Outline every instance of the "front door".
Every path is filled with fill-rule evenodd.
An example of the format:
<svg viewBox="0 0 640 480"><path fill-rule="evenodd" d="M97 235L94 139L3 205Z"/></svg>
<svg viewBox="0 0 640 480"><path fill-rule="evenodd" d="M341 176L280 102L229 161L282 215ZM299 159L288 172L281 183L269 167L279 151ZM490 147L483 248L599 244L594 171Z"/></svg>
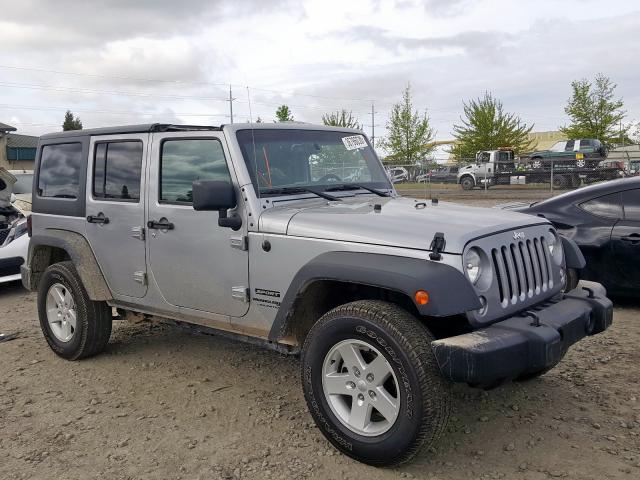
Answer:
<svg viewBox="0 0 640 480"><path fill-rule="evenodd" d="M144 230L144 197L140 195L142 180L145 176L146 154L149 134L128 134L119 136L93 137L90 145L89 164L87 180L87 225L86 230L88 239L109 287L114 294L139 298L146 294L147 288Z"/></svg>
<svg viewBox="0 0 640 480"><path fill-rule="evenodd" d="M615 263L617 284L619 289L636 293L640 287L640 188L621 192L624 209L624 219L617 222L613 229L610 246Z"/></svg>
<svg viewBox="0 0 640 480"><path fill-rule="evenodd" d="M246 220L239 232L218 225L218 212L195 211L192 206L192 183L196 180L214 180L229 181L237 185L224 137L220 132L193 133L187 138L184 133L167 132L153 134L149 181L148 214L148 242L150 271L164 299L172 305L200 311L232 316L242 316L247 312L249 305L246 300L246 292L248 288L248 252L241 246L245 243L231 241L246 234Z"/></svg>

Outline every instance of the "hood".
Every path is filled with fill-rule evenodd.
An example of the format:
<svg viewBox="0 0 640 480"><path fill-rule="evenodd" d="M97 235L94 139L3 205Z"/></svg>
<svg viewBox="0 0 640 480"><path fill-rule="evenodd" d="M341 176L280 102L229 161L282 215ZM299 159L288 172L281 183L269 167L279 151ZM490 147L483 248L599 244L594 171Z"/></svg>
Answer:
<svg viewBox="0 0 640 480"><path fill-rule="evenodd" d="M0 168L0 207L8 207L11 203L11 195L13 191L13 185L16 183L17 179L10 173L4 168Z"/></svg>
<svg viewBox="0 0 640 480"><path fill-rule="evenodd" d="M471 239L499 232L549 222L536 217L497 209L473 207L443 202L436 205L426 201L402 197L388 198L371 197L367 196L343 197L343 202L328 202L318 199L287 202L286 206L274 207L262 213L259 224L261 232L312 238L317 238L425 250L429 250L432 239L437 232L443 232L446 243L445 252L459 254ZM380 209L375 208L376 203Z"/></svg>

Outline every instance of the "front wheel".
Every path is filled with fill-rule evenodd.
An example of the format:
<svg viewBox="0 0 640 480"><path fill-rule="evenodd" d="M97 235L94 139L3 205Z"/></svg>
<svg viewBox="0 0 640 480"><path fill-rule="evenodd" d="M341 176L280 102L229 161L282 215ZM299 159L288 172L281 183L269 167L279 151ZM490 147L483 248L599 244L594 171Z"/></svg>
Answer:
<svg viewBox="0 0 640 480"><path fill-rule="evenodd" d="M445 429L450 409L449 385L441 376L430 345L433 338L427 329L405 310L393 304L379 301L357 301L335 308L323 316L311 329L304 344L302 354L302 379L305 398L310 411L321 432L338 450L359 461L376 466L391 466L410 460L422 447L433 444Z"/></svg>
<svg viewBox="0 0 640 480"><path fill-rule="evenodd" d="M461 179L460 183L464 191L465 190L472 190L475 186L475 182L473 178L469 176L466 176Z"/></svg>

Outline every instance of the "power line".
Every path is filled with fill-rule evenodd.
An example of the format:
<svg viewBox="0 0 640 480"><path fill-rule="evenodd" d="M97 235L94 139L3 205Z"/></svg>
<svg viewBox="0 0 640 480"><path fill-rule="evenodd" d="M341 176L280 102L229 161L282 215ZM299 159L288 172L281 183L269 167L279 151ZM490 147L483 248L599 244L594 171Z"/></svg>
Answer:
<svg viewBox="0 0 640 480"><path fill-rule="evenodd" d="M144 112L132 110L123 111L87 109L82 108L78 109L74 108L74 112L81 113L103 114L126 115L135 115L146 116L163 115L163 112ZM27 105L5 104L0 104L0 109L15 109L30 110L53 111L66 111L69 107L55 106L37 106ZM210 112L196 113L170 112L174 115L179 116L206 117L211 116L229 117L227 114Z"/></svg>
<svg viewBox="0 0 640 480"><path fill-rule="evenodd" d="M116 95L150 98L161 98L183 100L208 100L225 102L229 102L228 98L211 97L188 95L169 95L128 91L115 91L99 90L76 87L69 87L53 85L29 84L9 82L0 82L0 85L8 88L15 88L45 90L68 93L71 92L91 94L97 94ZM333 107L317 105L304 105L288 104L290 107L304 109L326 110ZM267 106L280 106L283 102L274 102L254 101L251 103ZM246 104L246 101L233 99L239 103ZM370 112L358 111L354 113L367 114Z"/></svg>
<svg viewBox="0 0 640 480"><path fill-rule="evenodd" d="M27 71L35 71L45 73L49 73L73 76L79 76L95 78L114 79L133 81L161 83L167 83L176 84L174 83L197 85L220 86L225 86L229 84L227 83L195 82L191 81L143 78L139 77L120 76L112 75L94 74L53 70L41 68L5 65L0 65L0 68Z"/></svg>
<svg viewBox="0 0 640 480"><path fill-rule="evenodd" d="M56 70L34 67L29 67L9 65L0 65L0 68L12 70L31 71L64 75L94 78L113 79L155 83L178 84L221 87L222 86L232 86L245 87L247 86L235 83L199 82L180 80L156 79L137 77L85 73ZM290 91L285 91L249 86L253 90L292 96L301 96L331 100L336 100L356 102L368 102L371 100L356 98L340 97L328 96Z"/></svg>
<svg viewBox="0 0 640 480"><path fill-rule="evenodd" d="M222 101L227 102L226 98L195 96L173 95L153 94L139 92L123 91L114 91L98 90L75 87L69 87L50 85L28 84L4 82L0 82L0 86L4 86L10 88L16 88L33 89L48 90L64 92L74 92L96 94L119 95L125 96L148 97L174 99L192 99L207 100Z"/></svg>

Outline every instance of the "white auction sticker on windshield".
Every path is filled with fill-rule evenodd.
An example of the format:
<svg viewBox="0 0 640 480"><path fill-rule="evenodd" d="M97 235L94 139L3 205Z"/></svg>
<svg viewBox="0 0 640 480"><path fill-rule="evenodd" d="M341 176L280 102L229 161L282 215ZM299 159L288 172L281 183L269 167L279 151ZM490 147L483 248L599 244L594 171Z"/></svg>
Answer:
<svg viewBox="0 0 640 480"><path fill-rule="evenodd" d="M361 148L365 148L368 146L365 139L363 135L354 135L352 136L342 137L342 141L345 146L347 150L353 150Z"/></svg>

